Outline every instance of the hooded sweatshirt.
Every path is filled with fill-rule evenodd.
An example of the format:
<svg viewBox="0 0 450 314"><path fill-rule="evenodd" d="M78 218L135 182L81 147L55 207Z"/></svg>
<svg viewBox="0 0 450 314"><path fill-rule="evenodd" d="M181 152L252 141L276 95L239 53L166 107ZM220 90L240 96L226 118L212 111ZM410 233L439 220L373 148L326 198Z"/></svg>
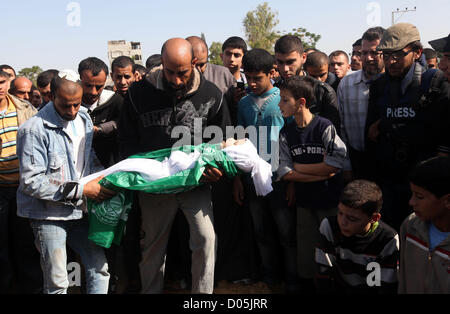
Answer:
<svg viewBox="0 0 450 314"><path fill-rule="evenodd" d="M169 92L164 88L162 66L152 70L145 79L135 83L129 88L128 96L125 100L118 130L119 147L121 158L126 158L134 154L185 145L197 145L212 139L214 143L222 141L225 136L226 126L231 125L227 104L221 91L212 83L206 80L197 69L193 70L194 75L192 87L185 95L180 98ZM218 126L207 131L213 130L209 135L204 132L208 126Z"/></svg>

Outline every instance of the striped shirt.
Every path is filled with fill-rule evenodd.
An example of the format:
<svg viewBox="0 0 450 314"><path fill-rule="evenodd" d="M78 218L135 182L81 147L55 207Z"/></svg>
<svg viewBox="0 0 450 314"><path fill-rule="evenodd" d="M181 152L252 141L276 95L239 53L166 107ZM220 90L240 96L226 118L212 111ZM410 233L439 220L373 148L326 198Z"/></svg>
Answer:
<svg viewBox="0 0 450 314"><path fill-rule="evenodd" d="M0 163L0 187L14 187L19 185L19 162L16 153L16 141L18 126L17 111L11 99L7 96L8 105L6 111L0 114L0 134L1 142Z"/></svg>
<svg viewBox="0 0 450 314"><path fill-rule="evenodd" d="M395 230L380 221L377 227L364 236L356 236L346 237L341 234L336 215L323 219L320 228L320 240L316 247L315 259L316 263L316 281L319 292L361 293L397 293L399 251L399 238Z"/></svg>
<svg viewBox="0 0 450 314"><path fill-rule="evenodd" d="M368 105L370 84L371 80L367 79L363 71L360 70L343 77L338 87L337 94L340 118L341 122L341 137L345 144L350 146L356 150L361 152L364 151L365 145L365 129ZM348 153L344 166L344 170L352 170Z"/></svg>

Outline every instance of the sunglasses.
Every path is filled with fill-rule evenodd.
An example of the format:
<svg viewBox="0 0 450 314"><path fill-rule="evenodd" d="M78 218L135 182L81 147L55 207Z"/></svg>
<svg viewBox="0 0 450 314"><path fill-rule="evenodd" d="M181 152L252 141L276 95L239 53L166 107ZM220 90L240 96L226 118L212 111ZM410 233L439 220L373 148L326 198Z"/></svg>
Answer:
<svg viewBox="0 0 450 314"><path fill-rule="evenodd" d="M387 52L383 52L383 58L387 60L391 58L396 61L406 56L410 53L414 51L415 50L411 49L407 51L401 51Z"/></svg>

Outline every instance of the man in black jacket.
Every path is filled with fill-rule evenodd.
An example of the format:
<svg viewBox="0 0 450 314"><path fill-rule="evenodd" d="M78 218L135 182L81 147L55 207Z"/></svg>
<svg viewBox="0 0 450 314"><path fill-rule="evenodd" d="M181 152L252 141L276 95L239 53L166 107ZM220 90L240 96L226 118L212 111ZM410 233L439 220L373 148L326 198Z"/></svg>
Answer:
<svg viewBox="0 0 450 314"><path fill-rule="evenodd" d="M449 86L443 73L439 70L431 69L426 71L419 61L422 54L422 49L419 32L415 26L407 23L398 23L389 28L383 36L377 50L382 51L386 72L371 84L366 125L366 145L370 154L374 159L375 179L382 189L384 199L382 211L386 222L398 231L402 222L412 211L408 204L411 192L409 187L408 176L409 171L419 162L434 156L438 153L447 151L448 135L445 130L448 123Z"/></svg>
<svg viewBox="0 0 450 314"><path fill-rule="evenodd" d="M82 105L88 109L90 115L94 125L94 132L93 147L98 158L105 168L109 167L118 162L117 125L123 102L123 98L118 94L104 89L108 72L108 66L101 60L94 57L90 57L80 62L78 70L82 82L83 92Z"/></svg>
<svg viewBox="0 0 450 314"><path fill-rule="evenodd" d="M303 49L303 45L301 39L293 35L285 35L278 39L275 45L275 56L278 70L282 79L285 79L295 75L301 76L308 75L302 68L306 60L306 54ZM340 121L338 109L336 93L331 86L314 78L315 82L315 95L316 101L310 108L311 112L326 118L330 120L338 131L340 130ZM280 82L274 85L277 87L282 83Z"/></svg>
<svg viewBox="0 0 450 314"><path fill-rule="evenodd" d="M122 116L119 123L119 145L122 157L126 158L133 154L184 145L197 144L208 141L209 137L204 136L206 127L215 126L214 130L217 140L222 141L226 126L230 124L228 109L221 92L214 84L206 80L196 68L192 45L184 39L176 38L167 41L162 48L162 68L155 68L141 81L135 83L129 89ZM190 226L190 246L192 250L192 293L212 293L213 289L216 240L213 225L213 213L211 203L211 188L208 183L193 190L177 194L161 195L139 193L139 200L142 211L142 226L144 237L141 242L142 259L140 265L142 293L159 293L163 291L166 249L169 237L171 226L178 209L182 210ZM218 181L223 174L217 169L208 167L203 174L205 181L212 182Z"/></svg>

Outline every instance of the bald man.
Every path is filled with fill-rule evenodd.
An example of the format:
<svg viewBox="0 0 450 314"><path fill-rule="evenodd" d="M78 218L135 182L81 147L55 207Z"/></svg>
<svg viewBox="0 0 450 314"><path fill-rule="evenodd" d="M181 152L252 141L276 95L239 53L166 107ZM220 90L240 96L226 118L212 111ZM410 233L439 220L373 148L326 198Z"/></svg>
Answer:
<svg viewBox="0 0 450 314"><path fill-rule="evenodd" d="M107 261L103 249L87 239L89 226L87 215L83 214L86 208L86 198L99 202L110 199L115 193L99 185L100 177L83 185L78 183L81 178L101 170L92 148L93 125L86 108L81 106L83 91L78 74L72 71L62 71L52 80L51 89L54 100L45 106L19 129L17 142L20 167L20 186L17 193L17 215L29 219L35 236L35 243L39 243L39 249L44 282L44 294L66 293L69 286L67 266L71 261L67 261L66 243L80 255L86 272L86 293L91 294L104 294L108 292L109 277Z"/></svg>
<svg viewBox="0 0 450 314"><path fill-rule="evenodd" d="M215 136L215 142L221 141L225 133L225 129L230 123L227 105L220 90L212 83L204 78L196 67L197 60L194 56L193 47L186 39L174 38L165 42L162 48L162 68L155 68L141 81L134 83L128 90L129 97L125 101L118 129L119 147L123 158L142 152L146 152L185 145L200 144ZM190 246L192 250L192 293L212 293L213 289L216 243L211 202L211 182L218 181L222 174L218 169L208 167L202 175L206 184L187 192L177 194L161 195L139 193L139 199L142 215L142 226L145 236L141 243L142 258L140 265L142 293L162 293L163 289L166 249L172 223L178 210L181 209L190 226Z"/></svg>
<svg viewBox="0 0 450 314"><path fill-rule="evenodd" d="M200 72L202 72L206 79L216 84L223 93L227 93L232 86L236 85L236 80L229 70L226 67L209 63L208 62L208 48L206 43L199 37L195 36L191 36L185 39L190 42L193 47L194 52L194 56L197 60L196 65Z"/></svg>
<svg viewBox="0 0 450 314"><path fill-rule="evenodd" d="M28 101L30 101L31 95L31 89L33 84L32 81L25 77L16 77L15 79L11 81L10 89L9 91L10 93L18 98Z"/></svg>

